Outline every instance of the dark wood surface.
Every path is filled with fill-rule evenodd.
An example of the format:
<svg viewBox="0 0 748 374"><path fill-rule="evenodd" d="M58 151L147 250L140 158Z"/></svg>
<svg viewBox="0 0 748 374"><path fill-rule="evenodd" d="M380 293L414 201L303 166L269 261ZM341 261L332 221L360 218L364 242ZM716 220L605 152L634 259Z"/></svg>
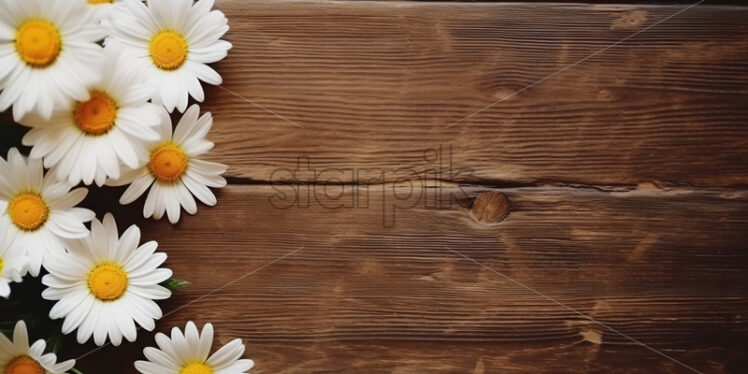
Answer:
<svg viewBox="0 0 748 374"><path fill-rule="evenodd" d="M229 174L264 182L275 168L292 166L299 155L308 155L316 168L424 168L423 150L452 144L454 164L475 169L471 181L554 182L633 185L648 181L660 184L717 186L746 185L745 151L748 83L747 8L700 5L670 19L460 123L455 122L681 10L685 5L667 6L424 3L366 2L362 3L218 1L219 6L229 15L232 27L228 37L235 45L228 58L216 65L229 92L216 87L206 96L217 121L216 158L230 164ZM290 123L236 96L232 92L285 117Z"/></svg>
<svg viewBox="0 0 748 374"><path fill-rule="evenodd" d="M193 282L161 305L168 316L157 323L158 332L192 321L215 324L217 345L238 337L247 343L247 356L257 361L252 373L748 373L748 153L748 8L704 3L654 26L688 5L347 2L218 0L232 27L227 37L234 45L228 57L214 67L224 76L224 87L207 88L204 110L213 112L215 149L209 158L229 165L229 186L218 193L218 205L174 225L141 219L142 199L129 207L116 206L117 189L96 190L87 203L101 212L115 210L122 221L141 225L144 239L158 239L177 278ZM105 347L78 360L85 373L128 373L153 335L142 331L137 342L119 348ZM71 345L60 355L78 358L94 347ZM289 185L273 185L298 166L297 180ZM538 81L534 86L462 121L465 117ZM411 173L413 169L422 179L401 180ZM290 195L311 196L291 204Z"/></svg>
<svg viewBox="0 0 748 374"><path fill-rule="evenodd" d="M661 372L684 373L689 371L610 330L606 325L705 373L738 372L744 367L747 329L742 317L748 307L746 275L745 228L748 217L748 193L717 189L708 191L638 189L616 192L561 187L496 189L476 186L442 188L445 195L466 197L450 206L444 198L441 210L420 206L397 212L394 227L384 227L381 207L396 196L406 195L410 187L372 186L369 208L331 210L314 203L307 208L273 209L268 207L277 192L273 187L232 185L220 193L221 204L173 227L164 221L146 226L143 237L159 239L176 274L194 282L164 305L165 311L178 310L160 323L160 330L192 320L215 323L219 343L242 336L259 373L349 372L355 368L369 372ZM511 211L500 224L479 223L470 215L472 207L462 205L477 196L501 191L511 203ZM81 361L87 365L108 364L106 358L122 352L109 347ZM519 282L603 324L595 323L513 282ZM248 276L183 308L179 308L250 272ZM290 256L263 267L290 252ZM150 341L145 337L135 347Z"/></svg>

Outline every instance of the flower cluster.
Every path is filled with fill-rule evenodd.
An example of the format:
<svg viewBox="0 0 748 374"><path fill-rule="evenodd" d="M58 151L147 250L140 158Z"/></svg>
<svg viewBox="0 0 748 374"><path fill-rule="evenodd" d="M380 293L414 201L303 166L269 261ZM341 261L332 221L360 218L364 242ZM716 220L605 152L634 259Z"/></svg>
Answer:
<svg viewBox="0 0 748 374"><path fill-rule="evenodd" d="M147 193L143 206L143 217L161 219L165 214L171 223L178 223L182 209L191 215L197 213L197 200L212 207L217 201L211 189L225 186L224 165L201 159L214 145L205 138L213 125L211 113L201 114L197 104L188 105L191 98L200 103L204 100L203 84L221 85L221 76L208 65L224 58L232 44L221 39L229 29L224 13L213 9L214 0L1 0L0 5L0 111L12 110L13 120L29 128L21 142L31 148L28 156L13 148L0 161L0 297L10 298L10 283L21 282L26 273L36 278L42 273L43 299L56 301L49 313L50 319L63 319L62 334L76 333L77 342L120 345L123 339L135 341L139 327L151 332L163 314L156 301L170 298L171 292L160 284L172 277L172 271L162 266L167 258L154 240L142 243L140 229L134 224L121 233L111 212L100 221L92 210L81 207L91 185L127 186L118 202L128 205ZM159 349L147 348L144 352L148 361L138 361L134 367L143 374L245 373L253 366L252 360L241 360L245 347L236 339L209 357L213 334L212 325L205 325L201 335L191 321L182 332L174 327L170 338L162 334L155 336ZM30 345L24 321L17 321L11 340L0 333L0 371L7 374L34 373L62 373L73 369L74 360L58 363L55 354L45 352L43 339ZM175 128L171 123L176 111L183 113Z"/></svg>

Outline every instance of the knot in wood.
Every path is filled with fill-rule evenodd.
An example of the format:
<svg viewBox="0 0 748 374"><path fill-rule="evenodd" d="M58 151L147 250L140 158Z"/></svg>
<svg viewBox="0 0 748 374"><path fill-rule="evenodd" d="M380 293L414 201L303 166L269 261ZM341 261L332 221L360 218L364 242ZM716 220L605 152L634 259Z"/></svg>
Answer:
<svg viewBox="0 0 748 374"><path fill-rule="evenodd" d="M480 194L474 199L470 213L471 216L478 222L486 224L491 224L503 221L508 215L510 211L510 205L508 199L503 193L497 192L485 192Z"/></svg>

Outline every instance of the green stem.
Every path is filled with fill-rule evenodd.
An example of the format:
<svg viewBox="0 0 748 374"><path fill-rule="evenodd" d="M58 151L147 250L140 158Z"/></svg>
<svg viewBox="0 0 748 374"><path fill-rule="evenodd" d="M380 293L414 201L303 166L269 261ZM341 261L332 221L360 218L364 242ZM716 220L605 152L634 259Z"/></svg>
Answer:
<svg viewBox="0 0 748 374"><path fill-rule="evenodd" d="M77 369L73 368L70 371L70 373L75 374L83 374L82 372Z"/></svg>

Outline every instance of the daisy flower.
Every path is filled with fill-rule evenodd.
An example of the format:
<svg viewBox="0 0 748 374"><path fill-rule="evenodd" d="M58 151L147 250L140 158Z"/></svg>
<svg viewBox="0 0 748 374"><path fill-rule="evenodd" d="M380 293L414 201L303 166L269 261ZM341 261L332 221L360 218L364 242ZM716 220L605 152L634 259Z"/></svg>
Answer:
<svg viewBox="0 0 748 374"><path fill-rule="evenodd" d="M88 185L95 181L100 186L109 178L120 178L120 163L132 169L138 166L137 150L144 142L158 139L158 134L155 130L160 120L160 107L148 102L151 90L137 70L117 53L110 48L106 48L101 79L87 87L89 99L85 101L73 101L53 112L51 118L47 120L35 114L27 115L20 123L33 128L23 138L24 145L33 146L30 157L44 159L44 166L52 169L60 179L67 179L72 186L82 182Z"/></svg>
<svg viewBox="0 0 748 374"><path fill-rule="evenodd" d="M70 360L63 362L57 363L57 356L53 353L44 354L46 344L44 340L40 339L30 345L26 325L24 321L18 321L15 326L12 341L0 332L0 368L4 368L4 374L25 374L29 373L62 374L72 369L75 364L75 360Z"/></svg>
<svg viewBox="0 0 748 374"><path fill-rule="evenodd" d="M193 195L206 205L212 206L216 204L216 197L208 187L218 188L226 186L226 180L221 176L228 168L224 165L198 159L215 145L204 138L212 126L212 117L209 112L198 118L200 108L194 104L184 113L172 135L171 119L166 111L162 110L162 118L159 128L160 140L151 144L142 158L148 161L137 169L123 173L123 178L109 183L113 185L130 184L121 197L119 202L124 205L134 201L150 187L143 209L144 218L161 219L166 211L170 223L178 223L180 216L180 205L188 214L196 214L197 208Z"/></svg>
<svg viewBox="0 0 748 374"><path fill-rule="evenodd" d="M64 318L62 333L68 334L77 328L77 341L83 345L93 334L94 342L100 346L108 339L116 346L121 344L123 336L130 342L135 341L137 335L135 323L149 331L153 330L156 320L162 318L162 311L154 301L166 299L172 295L170 291L158 284L172 276L172 270L160 267L168 256L161 252L155 253L158 244L152 240L138 247L141 231L133 224L119 237L115 220L111 214L106 214L102 223L95 219L92 223L91 235L83 239L66 241L67 253L52 254L49 264L45 266L49 273L43 277L42 283L49 287L42 292L42 298L49 300L59 300L51 309L49 315L51 319Z"/></svg>
<svg viewBox="0 0 748 374"><path fill-rule="evenodd" d="M155 338L158 348L148 347L144 349L144 354L149 361L135 361L135 367L140 373L149 374L245 374L255 365L251 359L240 359L246 349L240 338L233 340L209 356L213 339L213 329L210 323L206 324L200 334L194 322L189 321L186 326L184 334L176 327L171 330L171 338L161 333L156 334Z"/></svg>
<svg viewBox="0 0 748 374"><path fill-rule="evenodd" d="M105 25L109 34L105 44L114 44L120 50L134 58L134 64L149 75L147 81L152 83L156 90L153 100L162 103L171 113L175 107L181 112L186 110L189 95L201 103L204 99L204 93L199 81L214 85L222 84L221 76L206 64L216 62L224 58L231 47L231 43L220 39L228 30L227 19L221 11L212 10L214 0L148 0L146 5L136 0L125 0L122 5L117 7L116 12Z"/></svg>
<svg viewBox="0 0 748 374"><path fill-rule="evenodd" d="M51 116L54 107L63 105L70 99L81 101L88 100L87 85L98 78L98 71L94 68L100 61L102 49L96 42L104 38L105 34L84 0L1 0L0 5L0 91L0 111L4 111L13 104L13 117L18 122L27 112L36 111L46 119Z"/></svg>
<svg viewBox="0 0 748 374"><path fill-rule="evenodd" d="M34 276L38 275L42 264L46 264L46 256L51 253L61 253L65 251L62 240L72 238L81 238L88 235L89 231L84 224L95 217L94 212L87 209L75 207L87 196L87 188L79 188L71 191L67 183L58 181L52 174L44 175L42 160L30 158L28 160L14 148L9 151L7 163L0 158L0 229L7 229L16 242L29 256L29 272Z"/></svg>
<svg viewBox="0 0 748 374"><path fill-rule="evenodd" d="M0 227L0 297L7 298L10 294L10 288L9 284L13 282L21 282L26 272L28 264L28 258L16 243L13 243L12 239L8 232L7 228Z"/></svg>

